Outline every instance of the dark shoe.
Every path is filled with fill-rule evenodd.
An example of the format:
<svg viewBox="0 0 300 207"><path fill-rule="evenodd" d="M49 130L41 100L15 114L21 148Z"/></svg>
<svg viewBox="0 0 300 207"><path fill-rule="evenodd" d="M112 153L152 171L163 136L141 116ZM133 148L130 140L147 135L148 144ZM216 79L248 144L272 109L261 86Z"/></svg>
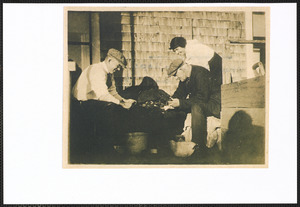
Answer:
<svg viewBox="0 0 300 207"><path fill-rule="evenodd" d="M197 161L202 164L220 164L221 162L220 152L216 146L212 148L203 147L203 148L196 149L194 153L193 154L194 158L192 158L196 161Z"/></svg>
<svg viewBox="0 0 300 207"><path fill-rule="evenodd" d="M197 145L196 145L194 153L192 154L190 158L191 162L199 163L203 163L206 159L208 154L207 152L207 148L206 147L204 148L205 147L200 147Z"/></svg>

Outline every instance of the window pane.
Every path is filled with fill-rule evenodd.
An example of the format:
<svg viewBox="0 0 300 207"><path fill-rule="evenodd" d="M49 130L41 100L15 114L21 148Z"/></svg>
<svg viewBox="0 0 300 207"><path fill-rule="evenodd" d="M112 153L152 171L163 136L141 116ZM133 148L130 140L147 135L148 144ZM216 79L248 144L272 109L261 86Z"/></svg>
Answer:
<svg viewBox="0 0 300 207"><path fill-rule="evenodd" d="M253 36L256 37L265 37L265 14L263 13L253 13Z"/></svg>
<svg viewBox="0 0 300 207"><path fill-rule="evenodd" d="M68 12L68 41L81 42L89 42L89 13L85 12Z"/></svg>

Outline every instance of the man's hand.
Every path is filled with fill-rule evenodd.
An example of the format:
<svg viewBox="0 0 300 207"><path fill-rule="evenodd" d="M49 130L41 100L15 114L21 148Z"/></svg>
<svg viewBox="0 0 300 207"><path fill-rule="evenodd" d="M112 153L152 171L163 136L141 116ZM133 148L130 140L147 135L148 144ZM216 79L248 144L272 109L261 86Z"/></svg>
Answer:
<svg viewBox="0 0 300 207"><path fill-rule="evenodd" d="M132 99L124 99L124 101L132 104L136 102L136 100Z"/></svg>
<svg viewBox="0 0 300 207"><path fill-rule="evenodd" d="M131 99L122 99L124 100L120 101L120 104L123 108L127 109L129 109L133 106L131 105L136 102L135 100Z"/></svg>
<svg viewBox="0 0 300 207"><path fill-rule="evenodd" d="M163 108L163 110L165 110L166 111L170 109L174 109L175 108L169 105L165 105Z"/></svg>
<svg viewBox="0 0 300 207"><path fill-rule="evenodd" d="M168 101L168 105L169 105L175 108L180 106L180 104L179 99L174 98L176 99L170 99L172 100Z"/></svg>
<svg viewBox="0 0 300 207"><path fill-rule="evenodd" d="M121 102L120 100L120 104L123 108L127 109L130 109L132 104L131 104L128 102L126 102L122 100Z"/></svg>

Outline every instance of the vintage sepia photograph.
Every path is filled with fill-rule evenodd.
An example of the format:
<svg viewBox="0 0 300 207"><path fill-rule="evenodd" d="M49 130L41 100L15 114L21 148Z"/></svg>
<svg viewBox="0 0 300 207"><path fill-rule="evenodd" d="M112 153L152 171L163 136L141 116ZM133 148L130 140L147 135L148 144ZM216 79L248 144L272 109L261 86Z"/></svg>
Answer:
<svg viewBox="0 0 300 207"><path fill-rule="evenodd" d="M261 167L268 167L268 128L270 11L268 7L193 7L188 8L172 7L146 8L114 7L64 7L64 32L63 151L63 168L79 168L92 166L101 167Z"/></svg>
<svg viewBox="0 0 300 207"><path fill-rule="evenodd" d="M215 1L159 3L135 3L116 1L82 1L58 3L16 3L4 0L3 5L3 58L2 62L3 96L2 152L3 156L3 205L25 205L29 204L48 205L54 204L105 205L192 204L196 205L217 204L297 203L297 84L297 3L229 2Z"/></svg>

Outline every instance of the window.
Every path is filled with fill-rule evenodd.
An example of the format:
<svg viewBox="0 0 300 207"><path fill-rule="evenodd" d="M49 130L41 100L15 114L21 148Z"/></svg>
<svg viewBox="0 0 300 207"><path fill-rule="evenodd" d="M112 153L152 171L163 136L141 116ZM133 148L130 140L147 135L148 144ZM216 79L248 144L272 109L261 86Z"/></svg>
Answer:
<svg viewBox="0 0 300 207"><path fill-rule="evenodd" d="M266 27L265 22L265 13L263 12L253 12L252 15L252 30L253 40L264 40L265 42L265 36L266 30L265 32ZM254 57L257 61L258 62L262 62L265 67L265 43L254 43L253 46Z"/></svg>
<svg viewBox="0 0 300 207"><path fill-rule="evenodd" d="M90 39L90 13L86 12L69 12L68 15L68 59L71 60L75 61L81 69L83 69L90 65L91 61L90 48L91 50L90 44L91 46Z"/></svg>

